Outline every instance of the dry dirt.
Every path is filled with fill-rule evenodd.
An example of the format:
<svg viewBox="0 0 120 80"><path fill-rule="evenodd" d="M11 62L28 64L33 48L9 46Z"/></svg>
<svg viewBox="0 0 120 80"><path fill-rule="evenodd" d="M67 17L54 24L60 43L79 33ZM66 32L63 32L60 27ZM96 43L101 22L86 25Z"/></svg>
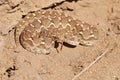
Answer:
<svg viewBox="0 0 120 80"><path fill-rule="evenodd" d="M59 0L0 0L0 80L120 80L120 0L65 0L67 1ZM69 15L75 18L79 19L97 27L99 32L99 38L96 44L92 46L82 46L80 45L74 48L64 47L58 54L56 50L48 55L39 54L35 54L27 51L23 48L20 45L17 49L12 47L15 45L14 38L14 30L11 29L18 23L18 21L22 19L22 15L26 15L29 12L38 10L43 8L50 9L56 9L62 11L64 11L64 13Z"/></svg>

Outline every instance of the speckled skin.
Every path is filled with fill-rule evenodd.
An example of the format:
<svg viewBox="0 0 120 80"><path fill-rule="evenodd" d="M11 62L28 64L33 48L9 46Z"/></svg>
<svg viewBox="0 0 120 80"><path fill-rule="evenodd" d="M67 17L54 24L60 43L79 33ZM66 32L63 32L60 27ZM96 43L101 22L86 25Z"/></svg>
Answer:
<svg viewBox="0 0 120 80"><path fill-rule="evenodd" d="M19 22L16 27L15 32L15 40L17 47L20 43L21 44L23 48L31 52L36 53L40 53L47 54L51 52L52 48L54 48L55 42L61 43L65 42L71 45L72 45L76 46L80 44L87 45L93 45L98 38L98 32L97 28L89 24L73 18L69 16L64 14L62 11L62 13L58 13L60 12L54 10L50 11L43 11L39 10L32 13L27 14L27 16L20 21Z"/></svg>

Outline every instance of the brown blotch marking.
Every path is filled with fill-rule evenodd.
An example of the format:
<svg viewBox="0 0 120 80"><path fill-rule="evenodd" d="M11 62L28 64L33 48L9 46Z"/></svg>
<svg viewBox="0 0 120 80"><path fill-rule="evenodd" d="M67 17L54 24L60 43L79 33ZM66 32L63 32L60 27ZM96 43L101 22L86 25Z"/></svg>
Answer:
<svg viewBox="0 0 120 80"><path fill-rule="evenodd" d="M39 18L42 16L42 12L41 11L37 11L35 12L36 16L34 17Z"/></svg>
<svg viewBox="0 0 120 80"><path fill-rule="evenodd" d="M42 14L46 17L50 16L50 11L46 11Z"/></svg>
<svg viewBox="0 0 120 80"><path fill-rule="evenodd" d="M65 26L68 22L67 18L63 12L61 15L61 21L63 26L65 27Z"/></svg>
<svg viewBox="0 0 120 80"><path fill-rule="evenodd" d="M52 17L52 21L55 25L56 26L58 27L59 22L60 24L60 19L59 21L58 17L54 17L53 19Z"/></svg>
<svg viewBox="0 0 120 80"><path fill-rule="evenodd" d="M37 20L39 19L34 19L33 22L31 22L34 26L35 29L39 29L41 27L41 23Z"/></svg>
<svg viewBox="0 0 120 80"><path fill-rule="evenodd" d="M34 46L31 40L26 40L22 43L26 43L26 45L29 44L30 46Z"/></svg>
<svg viewBox="0 0 120 80"><path fill-rule="evenodd" d="M51 46L52 43L53 45L52 41L54 41L50 38L46 38L45 43L47 46Z"/></svg>
<svg viewBox="0 0 120 80"><path fill-rule="evenodd" d="M56 33L57 31L57 37L62 40L64 39L64 32L63 34L64 29L62 25L58 25L60 26L58 27Z"/></svg>
<svg viewBox="0 0 120 80"><path fill-rule="evenodd" d="M77 35L78 33L76 28L75 26L72 30L73 35Z"/></svg>
<svg viewBox="0 0 120 80"><path fill-rule="evenodd" d="M34 26L33 28L34 25L32 24L33 23L29 23L25 28L24 30L28 30L31 31L32 34L35 30ZM32 25L33 25L33 26L30 26Z"/></svg>
<svg viewBox="0 0 120 80"><path fill-rule="evenodd" d="M69 32L70 30L71 25L66 25L66 26L65 30L64 28L65 32Z"/></svg>
<svg viewBox="0 0 120 80"><path fill-rule="evenodd" d="M22 21L19 21L18 25L22 25L21 26L25 25L26 21L24 20L20 20Z"/></svg>
<svg viewBox="0 0 120 80"><path fill-rule="evenodd" d="M83 23L83 27L85 28L82 29L86 30L89 30L91 25L90 25L87 23Z"/></svg>
<svg viewBox="0 0 120 80"><path fill-rule="evenodd" d="M30 46L34 46L31 40L27 40L29 39L24 36L26 36L24 32L22 34L21 32L20 39L20 43L21 43L23 47L25 47L24 44L29 44Z"/></svg>
<svg viewBox="0 0 120 80"><path fill-rule="evenodd" d="M73 41L73 37L72 39L73 36L70 31L68 34L64 36L66 40L68 40ZM67 43L68 43L68 42L67 41Z"/></svg>
<svg viewBox="0 0 120 80"><path fill-rule="evenodd" d="M91 32L94 36L95 39L98 39L99 34L97 28L95 27L90 27Z"/></svg>
<svg viewBox="0 0 120 80"><path fill-rule="evenodd" d="M86 29L88 30L84 30L82 35L83 35L84 40L85 39L89 39L89 37L91 34L90 30Z"/></svg>
<svg viewBox="0 0 120 80"><path fill-rule="evenodd" d="M52 11L51 14L50 18L51 17L52 18L56 17L60 17L60 14L56 11Z"/></svg>
<svg viewBox="0 0 120 80"><path fill-rule="evenodd" d="M29 31L25 30L24 32L23 30L23 34L26 39L29 38L33 37L32 36L32 33Z"/></svg>
<svg viewBox="0 0 120 80"><path fill-rule="evenodd" d="M76 29L78 33L83 32L83 28L79 25L76 25Z"/></svg>
<svg viewBox="0 0 120 80"><path fill-rule="evenodd" d="M90 27L90 30L94 33L98 33L98 31L96 27Z"/></svg>
<svg viewBox="0 0 120 80"><path fill-rule="evenodd" d="M42 25L46 27L48 27L49 26L51 22L50 21L47 17L41 17L40 21L41 20L42 21Z"/></svg>
<svg viewBox="0 0 120 80"><path fill-rule="evenodd" d="M67 21L70 22L68 21L72 20L74 19L70 16L67 16Z"/></svg>
<svg viewBox="0 0 120 80"><path fill-rule="evenodd" d="M68 23L71 25L70 30L72 30L76 25L77 24L75 20L72 20Z"/></svg>
<svg viewBox="0 0 120 80"><path fill-rule="evenodd" d="M83 21L81 21L77 19L75 20L77 24L78 25L84 24L81 22Z"/></svg>
<svg viewBox="0 0 120 80"><path fill-rule="evenodd" d="M35 36L33 37L32 38L33 42L36 44L40 43L41 42L40 38L39 38Z"/></svg>
<svg viewBox="0 0 120 80"><path fill-rule="evenodd" d="M54 36L56 36L57 31L58 33L58 28L55 28L55 27L52 23L49 28L48 28L50 33Z"/></svg>
<svg viewBox="0 0 120 80"><path fill-rule="evenodd" d="M22 19L25 20L27 22L28 22L34 18L35 16L31 13L30 13L24 18Z"/></svg>

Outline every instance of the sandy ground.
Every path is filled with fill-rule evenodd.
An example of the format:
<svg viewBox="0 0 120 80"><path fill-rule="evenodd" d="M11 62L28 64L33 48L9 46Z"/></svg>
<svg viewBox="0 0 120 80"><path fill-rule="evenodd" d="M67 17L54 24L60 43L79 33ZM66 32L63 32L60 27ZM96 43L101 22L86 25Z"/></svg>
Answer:
<svg viewBox="0 0 120 80"><path fill-rule="evenodd" d="M68 0L64 1L60 0L0 0L0 80L120 80L120 0ZM79 19L97 27L99 31L99 38L96 44L92 46L88 47L89 46L82 46L80 45L74 48L65 47L65 45L62 50L58 54L56 50L55 51L48 55L36 54L26 51L25 49L20 46L16 49L15 49L11 47L15 45L14 40L14 30L10 31L18 22L18 21L22 19L21 17L31 11L35 11L40 9L46 7L50 8L54 3L57 3L55 9L62 11L64 11L66 15L67 14L75 18ZM96 63L94 63L90 68L90 64L94 62L98 58L99 58ZM83 71L87 68L86 72L81 73L81 71ZM101 57L102 54L106 54L102 56Z"/></svg>

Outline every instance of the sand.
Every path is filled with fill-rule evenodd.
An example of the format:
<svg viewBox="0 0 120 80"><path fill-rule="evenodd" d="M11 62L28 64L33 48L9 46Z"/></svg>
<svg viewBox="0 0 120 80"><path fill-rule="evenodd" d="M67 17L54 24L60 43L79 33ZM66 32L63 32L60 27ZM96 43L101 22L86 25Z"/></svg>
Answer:
<svg viewBox="0 0 120 80"><path fill-rule="evenodd" d="M0 80L119 80L120 78L120 1L118 0L65 0L67 1L59 0L0 0ZM56 3L57 3L56 7L54 9L62 11L64 11L64 13L69 15L80 20L88 23L97 27L99 32L99 38L94 46L84 46L80 45L74 48L63 46L63 48L59 53L55 50L48 55L40 54L36 54L29 52L26 50L21 46L14 48L15 43L14 38L14 29L12 29L18 22L18 21L22 19L22 15L26 15L28 12L33 11L39 10L42 8L46 8L51 9L52 5Z"/></svg>

